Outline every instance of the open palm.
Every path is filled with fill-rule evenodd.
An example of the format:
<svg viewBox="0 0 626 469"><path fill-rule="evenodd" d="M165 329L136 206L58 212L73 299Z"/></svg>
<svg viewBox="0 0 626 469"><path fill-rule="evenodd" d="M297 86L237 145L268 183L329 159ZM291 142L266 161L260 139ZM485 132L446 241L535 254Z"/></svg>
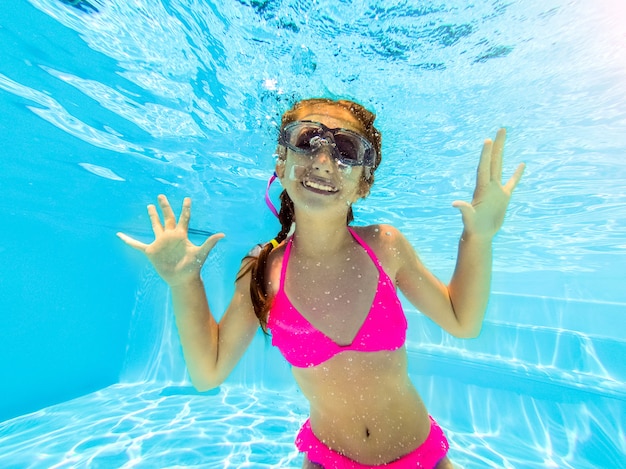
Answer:
<svg viewBox="0 0 626 469"><path fill-rule="evenodd" d="M467 233L483 237L493 237L502 225L511 195L521 178L525 167L523 163L519 165L511 178L503 186L502 181L502 166L504 145L506 138L506 129L499 129L494 142L490 139L485 140L478 167L476 186L471 204L464 201L455 201L452 205L460 210L462 215L464 226Z"/></svg>
<svg viewBox="0 0 626 469"><path fill-rule="evenodd" d="M191 211L191 199L184 198L181 214L178 221L165 195L158 195L158 203L163 214L163 224L160 218L155 205L148 205L148 212L155 238L152 243L146 244L122 233L116 233L126 244L144 253L148 258L159 275L171 286L177 285L199 276L200 271L208 255L217 242L225 236L221 233L211 235L200 247L190 242L188 235L188 228Z"/></svg>

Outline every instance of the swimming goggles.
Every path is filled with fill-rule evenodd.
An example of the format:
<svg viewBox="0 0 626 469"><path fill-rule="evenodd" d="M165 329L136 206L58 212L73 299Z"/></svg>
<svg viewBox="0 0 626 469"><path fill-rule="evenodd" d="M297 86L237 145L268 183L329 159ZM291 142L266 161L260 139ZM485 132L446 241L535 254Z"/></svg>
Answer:
<svg viewBox="0 0 626 469"><path fill-rule="evenodd" d="M357 132L341 128L331 129L321 123L310 121L296 121L284 126L279 136L279 143L297 153L309 155L313 155L325 145L331 147L333 157L340 163L347 166L357 166L374 167L376 159L376 152L371 142Z"/></svg>

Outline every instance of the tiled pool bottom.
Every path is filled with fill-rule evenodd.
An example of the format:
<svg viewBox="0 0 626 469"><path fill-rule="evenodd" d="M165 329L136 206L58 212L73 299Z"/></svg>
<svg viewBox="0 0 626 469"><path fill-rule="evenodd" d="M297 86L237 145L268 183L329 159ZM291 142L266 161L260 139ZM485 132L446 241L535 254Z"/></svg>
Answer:
<svg viewBox="0 0 626 469"><path fill-rule="evenodd" d="M30 414L0 424L0 468L103 468L301 468L302 461L293 444L293 438L306 413L306 407L301 397L293 393L284 395L271 391L256 391L240 387L227 387L201 394L189 387L143 384L139 385L115 385L95 393Z"/></svg>
<svg viewBox="0 0 626 469"><path fill-rule="evenodd" d="M188 387L151 384L116 385L93 394L5 422L0 424L0 468L34 468L147 468L301 468L302 457L294 450L293 439L307 412L305 399L295 391L281 392L227 385L216 391L200 394ZM563 423L556 415L569 415L578 422L591 410L579 401L572 405L534 399L508 392L485 392L484 388L466 387L459 391L467 397L467 415L450 414L441 398L450 403L459 392L458 382L445 383L437 380L438 409L431 410L444 428L451 443L450 455L457 469L510 468L568 468L583 469L624 467L614 445L603 443L604 429L592 423L588 431L599 432L585 444L592 442L597 448L588 448L582 452L594 454L604 450L604 455L594 462L580 453L580 445L574 441L582 437L565 428L553 428ZM491 404L479 403L478 396L488 400ZM620 404L613 411L624 410Z"/></svg>

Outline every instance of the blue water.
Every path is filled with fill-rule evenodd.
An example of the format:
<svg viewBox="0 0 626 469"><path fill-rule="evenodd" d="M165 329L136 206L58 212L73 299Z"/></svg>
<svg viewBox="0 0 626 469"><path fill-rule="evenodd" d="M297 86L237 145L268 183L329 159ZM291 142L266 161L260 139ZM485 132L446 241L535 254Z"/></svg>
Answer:
<svg viewBox="0 0 626 469"><path fill-rule="evenodd" d="M278 118L296 99L322 95L354 98L376 112L383 135L383 160L371 195L356 207L356 223L387 222L399 227L416 246L424 263L445 281L452 273L461 223L451 201L470 198L481 141L503 125L508 129L505 177L523 160L528 166L495 244L493 293L482 334L475 340L454 340L408 305L410 373L427 406L449 436L453 463L460 468L626 468L626 193L626 3L612 0L443 1L439 2L344 1L340 2L159 0L15 0L0 10L0 312L0 468L301 467L292 440L308 409L280 355L259 335L235 372L220 389L199 395L190 388L172 320L167 289L142 258L115 239L116 230L150 240L146 205L162 192L178 205L187 194L193 198L193 229L227 234L204 268L213 311L220 315L228 300L239 258L254 244L271 238L279 228L261 198L271 170Z"/></svg>

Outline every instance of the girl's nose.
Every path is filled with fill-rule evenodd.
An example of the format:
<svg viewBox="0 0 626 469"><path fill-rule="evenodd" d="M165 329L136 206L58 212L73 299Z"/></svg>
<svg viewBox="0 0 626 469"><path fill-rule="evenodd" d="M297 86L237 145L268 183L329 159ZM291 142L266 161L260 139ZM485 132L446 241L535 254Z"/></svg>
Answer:
<svg viewBox="0 0 626 469"><path fill-rule="evenodd" d="M312 165L315 170L322 171L328 173L332 170L333 160L332 151L332 147L328 145L325 145L317 151L313 156L313 161Z"/></svg>

